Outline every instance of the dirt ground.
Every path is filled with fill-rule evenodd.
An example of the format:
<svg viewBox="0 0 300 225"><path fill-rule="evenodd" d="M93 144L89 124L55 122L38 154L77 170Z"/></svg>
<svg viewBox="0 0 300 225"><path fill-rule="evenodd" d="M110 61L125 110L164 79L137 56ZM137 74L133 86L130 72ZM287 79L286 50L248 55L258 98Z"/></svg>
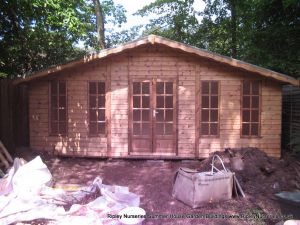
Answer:
<svg viewBox="0 0 300 225"><path fill-rule="evenodd" d="M237 152L233 150L226 153L219 153L225 162L226 167L231 168L230 157L239 155L243 161L244 170L235 172L246 195L246 198L234 198L226 202L212 203L200 208L194 209L171 197L172 185L175 172L181 167L185 167L204 171L210 168L211 158L201 161L158 161L136 160L108 160L77 158L69 158L53 157L46 155L40 155L53 175L55 185L68 187L71 185L80 185L85 186L91 184L95 177L99 176L103 179L103 183L113 185L128 186L131 192L138 194L141 200L141 206L149 214L156 218L146 220L143 224L220 224L224 225L228 224L274 224L282 220L282 215L279 203L274 196L274 193L285 190L292 190L296 189L300 178L296 174L293 167L294 161L290 159L283 160L279 160L268 157L263 153L258 150L249 149L245 149ZM192 216L227 217L227 218L188 218ZM239 216L245 218L228 218L232 216ZM269 218L261 218L265 216Z"/></svg>

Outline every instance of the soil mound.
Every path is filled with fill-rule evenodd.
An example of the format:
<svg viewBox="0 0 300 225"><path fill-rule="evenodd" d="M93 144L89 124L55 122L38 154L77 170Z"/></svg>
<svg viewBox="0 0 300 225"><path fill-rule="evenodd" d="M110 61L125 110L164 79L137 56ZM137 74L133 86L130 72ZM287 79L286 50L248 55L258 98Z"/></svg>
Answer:
<svg viewBox="0 0 300 225"><path fill-rule="evenodd" d="M213 155L216 154L220 156L224 163L225 167L236 173L237 177L245 191L249 193L257 193L258 191L261 193L276 193L280 191L292 191L296 189L300 189L300 162L293 157L287 156L283 159L279 159L269 156L262 151L256 148L242 148L240 149L227 149L221 152L215 152L208 158L202 161L200 165L197 169L200 171L207 171L211 170L211 164ZM220 169L222 168L221 162L216 161L215 166Z"/></svg>

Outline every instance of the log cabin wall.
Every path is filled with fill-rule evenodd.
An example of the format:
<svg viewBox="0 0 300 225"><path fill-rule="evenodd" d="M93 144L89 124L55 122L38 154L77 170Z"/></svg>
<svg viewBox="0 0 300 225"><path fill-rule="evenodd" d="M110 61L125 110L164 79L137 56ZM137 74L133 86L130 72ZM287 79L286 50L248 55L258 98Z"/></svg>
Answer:
<svg viewBox="0 0 300 225"><path fill-rule="evenodd" d="M80 68L74 68L52 77L51 79L61 79L67 81L68 122L68 135L65 137L49 136L48 126L49 116L49 79L40 81L32 82L29 89L30 141L30 147L37 150L52 151L63 155L124 157L128 156L131 147L130 138L130 125L129 86L131 80L140 79L175 79L177 86L177 118L176 157L207 157L209 153L227 148L252 147L258 147L273 156L280 157L281 117L281 85L277 82L244 72L239 72L216 63L165 47L149 45L151 46L141 47L118 55L112 56L107 60L86 65ZM199 96L199 84L201 80L218 80L220 84L220 133L218 138L204 138L199 135L199 105L196 104ZM261 80L261 134L259 138L240 138L240 128L241 82L248 79ZM109 87L107 98L107 106L111 108L107 111L108 120L108 131L106 135L98 137L89 137L88 132L88 113L87 109L88 99L88 81L105 81Z"/></svg>
<svg viewBox="0 0 300 225"><path fill-rule="evenodd" d="M109 68L109 64L95 63L94 64L75 69L63 74L59 74L49 80L35 82L31 83L29 90L29 103L30 137L30 146L32 149L52 152L57 154L81 156L107 156L107 135L95 137L90 137L88 131L88 81L105 81L107 77L106 75ZM49 135L49 81L53 79L65 80L67 84L67 100L68 134L64 137L53 136Z"/></svg>
<svg viewBox="0 0 300 225"><path fill-rule="evenodd" d="M216 151L224 150L226 148L256 147L264 151L271 156L280 157L281 147L281 116L282 86L277 82L251 74L227 69L217 64L209 63L205 66L198 65L198 77L195 79L204 80L216 80L220 82L220 106L219 125L220 133L218 138L210 138L200 137L195 141L199 140L198 148L199 152L199 157L207 157L209 153ZM261 82L261 106L260 119L261 125L259 137L245 138L241 138L241 89L243 80L257 80Z"/></svg>

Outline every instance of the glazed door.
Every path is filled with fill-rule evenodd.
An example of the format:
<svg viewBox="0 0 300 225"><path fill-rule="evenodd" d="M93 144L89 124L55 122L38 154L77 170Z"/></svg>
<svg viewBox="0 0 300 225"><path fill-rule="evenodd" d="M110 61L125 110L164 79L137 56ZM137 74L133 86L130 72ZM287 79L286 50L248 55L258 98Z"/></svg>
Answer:
<svg viewBox="0 0 300 225"><path fill-rule="evenodd" d="M130 98L131 98L131 118L132 122L130 126L131 130L131 153L146 153L151 152L153 147L152 138L152 113L151 100L152 90L150 81L143 81L141 82L132 82L131 85L132 94Z"/></svg>
<svg viewBox="0 0 300 225"><path fill-rule="evenodd" d="M176 139L177 141L176 132L176 82L171 80L167 81L161 80L145 80L143 81L135 81L131 82L131 98L130 121L132 121L130 125L131 143L131 149L130 154L135 155L145 155L149 154L162 155L172 155L176 153Z"/></svg>

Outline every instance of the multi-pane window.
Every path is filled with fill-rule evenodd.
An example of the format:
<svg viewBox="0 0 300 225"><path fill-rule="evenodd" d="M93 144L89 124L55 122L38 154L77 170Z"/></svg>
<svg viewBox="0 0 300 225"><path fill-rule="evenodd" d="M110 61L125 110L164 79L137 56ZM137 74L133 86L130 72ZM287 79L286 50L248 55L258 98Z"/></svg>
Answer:
<svg viewBox="0 0 300 225"><path fill-rule="evenodd" d="M64 81L52 81L50 84L50 134L53 135L66 135L67 133L67 99L66 82Z"/></svg>
<svg viewBox="0 0 300 225"><path fill-rule="evenodd" d="M173 120L174 114L173 116L174 111L173 96L173 82L157 82L156 87L156 111L155 109L156 117L156 134L159 135L172 135L173 133Z"/></svg>
<svg viewBox="0 0 300 225"><path fill-rule="evenodd" d="M105 126L106 122L105 115L105 108L106 98L105 93L106 95L105 86L105 82L89 82L89 109L88 107L89 115L89 134L92 135L105 134Z"/></svg>
<svg viewBox="0 0 300 225"><path fill-rule="evenodd" d="M259 136L260 130L259 132L260 126L260 82L258 81L243 81L242 88L242 105L241 109L242 119L242 136Z"/></svg>
<svg viewBox="0 0 300 225"><path fill-rule="evenodd" d="M218 136L219 134L219 82L217 81L202 81L201 84L200 100L201 104L200 119L200 134L204 136Z"/></svg>
<svg viewBox="0 0 300 225"><path fill-rule="evenodd" d="M133 135L150 135L151 130L150 129L150 118L151 114L150 108L151 110L150 101L150 82L133 82Z"/></svg>

